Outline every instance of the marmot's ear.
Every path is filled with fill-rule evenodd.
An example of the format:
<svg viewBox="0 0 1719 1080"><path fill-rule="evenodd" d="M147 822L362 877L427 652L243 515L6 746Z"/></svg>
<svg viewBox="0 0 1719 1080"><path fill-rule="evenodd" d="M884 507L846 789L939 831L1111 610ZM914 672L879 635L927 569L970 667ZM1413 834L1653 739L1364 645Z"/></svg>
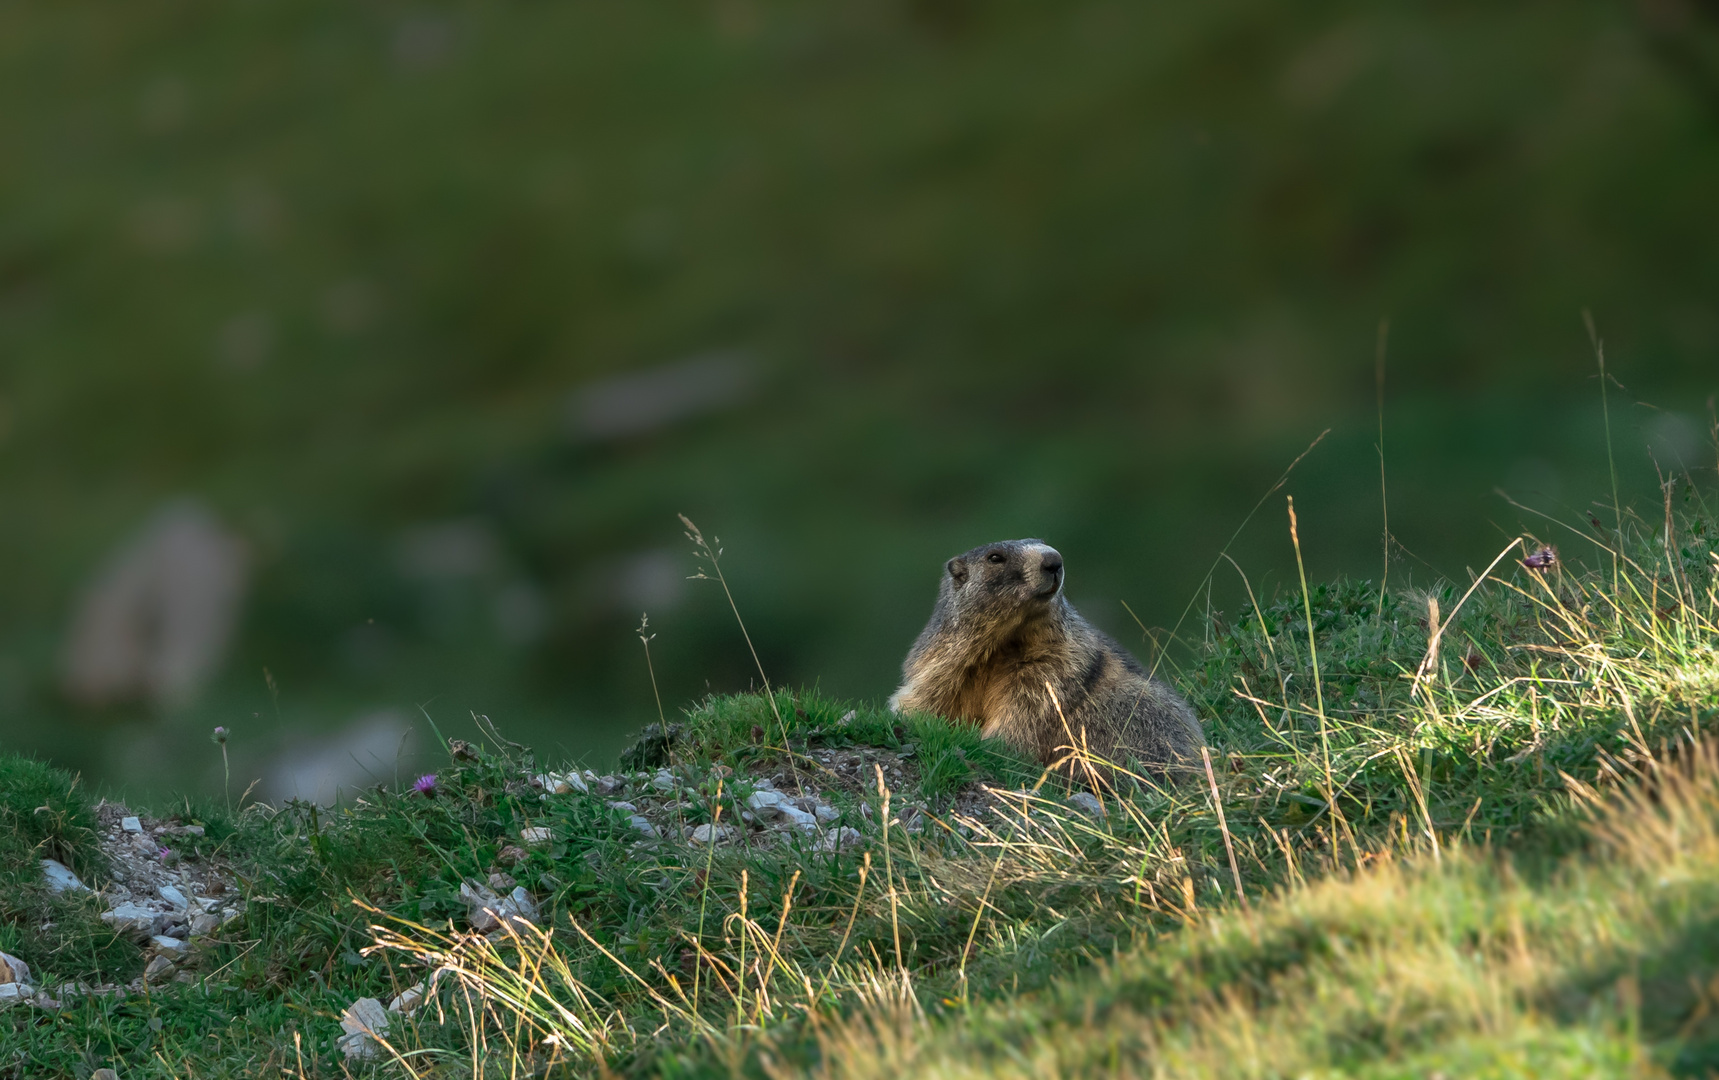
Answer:
<svg viewBox="0 0 1719 1080"><path fill-rule="evenodd" d="M964 583L968 576L968 569L965 563L959 558L951 558L947 564L946 568L953 582L958 586Z"/></svg>

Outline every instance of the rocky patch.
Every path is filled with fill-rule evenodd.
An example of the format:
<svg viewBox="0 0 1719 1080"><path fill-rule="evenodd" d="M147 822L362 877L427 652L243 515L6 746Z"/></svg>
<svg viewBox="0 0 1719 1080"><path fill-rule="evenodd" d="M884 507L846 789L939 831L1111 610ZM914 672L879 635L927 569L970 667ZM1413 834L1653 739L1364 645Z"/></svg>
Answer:
<svg viewBox="0 0 1719 1080"><path fill-rule="evenodd" d="M149 957L143 976L126 985L65 983L54 986L52 994L32 982L30 970L19 961L7 972L9 958L0 953L0 974L12 976L0 984L0 1007L25 1002L44 1008L58 1008L63 997L81 994L123 995L143 991L150 985L173 979L190 982L198 957L198 945L241 916L244 905L224 867L183 853L184 841L203 834L202 826L135 815L122 804L104 802L96 808L100 847L109 864L108 880L93 888L64 865L52 859L42 859L43 879L53 891L93 893L104 903L103 921L133 940Z"/></svg>

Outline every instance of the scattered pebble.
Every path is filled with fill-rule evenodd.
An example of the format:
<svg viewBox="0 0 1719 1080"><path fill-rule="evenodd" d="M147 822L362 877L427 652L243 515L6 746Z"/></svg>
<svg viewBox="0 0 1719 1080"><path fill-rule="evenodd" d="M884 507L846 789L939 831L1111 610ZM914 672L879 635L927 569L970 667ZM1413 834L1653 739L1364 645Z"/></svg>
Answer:
<svg viewBox="0 0 1719 1080"><path fill-rule="evenodd" d="M843 851L863 843L863 836L858 830L851 827L844 826L837 829L827 831L817 845L818 850L828 852Z"/></svg>
<svg viewBox="0 0 1719 1080"><path fill-rule="evenodd" d="M534 782L549 794L568 794L573 792L588 793L589 789L585 780L575 770L564 773L545 773L534 777Z"/></svg>
<svg viewBox="0 0 1719 1080"><path fill-rule="evenodd" d="M786 801L782 795L770 789L761 787L747 798L747 806L757 812L772 816L776 808Z"/></svg>
<svg viewBox="0 0 1719 1080"><path fill-rule="evenodd" d="M146 938L158 933L167 925L168 915L131 901L124 901L101 915L101 919L114 925L117 930L129 931L138 936Z"/></svg>
<svg viewBox="0 0 1719 1080"><path fill-rule="evenodd" d="M342 1013L340 1023L343 1032L336 1044L348 1060L369 1060L376 1056L382 1047L373 1036L385 1036L389 1027L389 1015L377 998L365 997L357 1000Z"/></svg>
<svg viewBox="0 0 1719 1080"><path fill-rule="evenodd" d="M704 844L732 839L736 831L730 826L723 826L707 823L697 826L691 833L691 840L696 843Z"/></svg>
<svg viewBox="0 0 1719 1080"><path fill-rule="evenodd" d="M507 925L532 924L539 918L537 906L523 887L516 887L505 899L487 886L468 880L462 884L459 895L468 905L468 922L479 933L491 933Z"/></svg>
<svg viewBox="0 0 1719 1080"><path fill-rule="evenodd" d="M554 832L552 828L541 826L524 827L520 834L520 838L527 846L534 847L546 846L554 840Z"/></svg>
<svg viewBox="0 0 1719 1080"><path fill-rule="evenodd" d="M388 1012L410 1016L422 1002L426 994L426 987L423 981L398 994L388 1005Z"/></svg>
<svg viewBox="0 0 1719 1080"><path fill-rule="evenodd" d="M172 975L176 970L173 961L166 956L158 953L148 963L143 974L143 979L146 984L162 981Z"/></svg>
<svg viewBox="0 0 1719 1080"><path fill-rule="evenodd" d="M45 878L52 892L58 893L67 891L84 892L90 891L86 885L66 866L54 859L42 859L41 863Z"/></svg>
<svg viewBox="0 0 1719 1080"><path fill-rule="evenodd" d="M158 888L158 894L162 900L168 903L177 911L186 911L189 906L189 901L182 891L173 885L163 885Z"/></svg>
<svg viewBox="0 0 1719 1080"><path fill-rule="evenodd" d="M643 815L634 814L629 817L629 824L636 830L648 837L656 837L660 835L656 827Z"/></svg>
<svg viewBox="0 0 1719 1080"><path fill-rule="evenodd" d="M27 986L30 982L30 968L25 961L4 952L0 952L0 985L22 985Z"/></svg>
<svg viewBox="0 0 1719 1080"><path fill-rule="evenodd" d="M121 819L121 828L126 832L136 834L141 834L143 830L139 817L135 816L126 816Z"/></svg>
<svg viewBox="0 0 1719 1080"><path fill-rule="evenodd" d="M1069 796L1066 801L1069 806L1089 816L1102 819L1107 816L1105 808L1094 794L1082 791Z"/></svg>

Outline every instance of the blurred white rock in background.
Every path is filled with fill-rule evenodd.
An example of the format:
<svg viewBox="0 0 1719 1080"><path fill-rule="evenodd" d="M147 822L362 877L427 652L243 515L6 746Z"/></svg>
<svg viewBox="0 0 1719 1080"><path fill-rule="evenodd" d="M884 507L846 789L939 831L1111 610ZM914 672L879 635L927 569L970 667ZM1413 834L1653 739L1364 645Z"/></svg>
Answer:
<svg viewBox="0 0 1719 1080"><path fill-rule="evenodd" d="M751 355L739 349L705 353L682 361L589 384L574 393L567 404L566 425L569 434L578 441L599 441L647 433L691 416L717 411L739 404L751 395L756 383L756 369Z"/></svg>
<svg viewBox="0 0 1719 1080"><path fill-rule="evenodd" d="M119 547L86 588L78 604L62 657L63 685L69 697L84 704L97 705L141 700L169 709L190 703L216 672L231 646L247 582L249 558L245 542L224 528L214 513L198 500L184 499L164 505L140 532Z"/></svg>
<svg viewBox="0 0 1719 1080"><path fill-rule="evenodd" d="M302 742L277 757L266 773L259 794L265 801L278 802L295 797L327 806L335 802L339 794L386 781L391 784L410 769L399 765L412 754L412 727L407 715L396 709L382 709L362 715L343 731L328 733L303 733L296 737Z"/></svg>

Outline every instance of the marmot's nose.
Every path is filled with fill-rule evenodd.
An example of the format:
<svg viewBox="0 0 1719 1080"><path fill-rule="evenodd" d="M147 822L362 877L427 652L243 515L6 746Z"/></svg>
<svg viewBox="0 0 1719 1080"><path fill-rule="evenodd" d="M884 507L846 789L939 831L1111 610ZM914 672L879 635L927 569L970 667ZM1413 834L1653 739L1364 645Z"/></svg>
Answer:
<svg viewBox="0 0 1719 1080"><path fill-rule="evenodd" d="M1047 574L1054 576L1060 574L1063 568L1063 560L1059 553L1052 551L1047 551L1042 555L1041 564L1042 570Z"/></svg>

